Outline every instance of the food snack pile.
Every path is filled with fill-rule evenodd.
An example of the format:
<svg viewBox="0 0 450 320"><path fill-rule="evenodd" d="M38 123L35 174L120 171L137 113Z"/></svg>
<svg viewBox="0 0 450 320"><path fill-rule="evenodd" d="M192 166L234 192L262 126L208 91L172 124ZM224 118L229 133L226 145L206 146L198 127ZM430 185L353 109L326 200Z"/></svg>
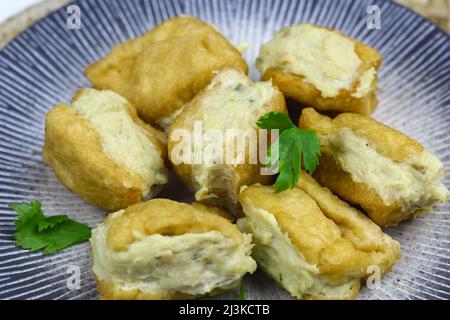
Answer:
<svg viewBox="0 0 450 320"><path fill-rule="evenodd" d="M87 202L110 213L92 232L93 270L101 297L107 299L187 299L215 295L239 286L244 276L259 268L296 299L354 299L374 267L382 276L390 271L400 258L400 244L379 228L393 226L427 212L437 202L447 202L450 193L443 183L446 173L439 159L411 138L370 118L377 105L378 71L383 57L377 51L335 30L307 24L285 28L262 48L256 63L264 81L254 82L248 77L248 67L240 52L212 26L193 17L184 16L171 19L138 38L119 45L107 56L85 70L95 89L82 89L73 97L72 107L61 104L47 114L43 157L61 182ZM170 170L182 181L179 188L190 189L197 202L190 204L155 197L168 182ZM23 218L35 215L35 224L52 222L34 202L34 207L14 206ZM293 100L302 111L298 127L287 111L285 98ZM265 149L260 142L269 142L269 135L262 138L259 133L276 129L278 139ZM90 228L84 227L82 237L70 237L63 247L90 237ZM244 150L237 147L235 138L244 140ZM231 142L226 140L230 132L237 133ZM262 170L274 166L271 176ZM252 151L252 136L256 142Z"/></svg>

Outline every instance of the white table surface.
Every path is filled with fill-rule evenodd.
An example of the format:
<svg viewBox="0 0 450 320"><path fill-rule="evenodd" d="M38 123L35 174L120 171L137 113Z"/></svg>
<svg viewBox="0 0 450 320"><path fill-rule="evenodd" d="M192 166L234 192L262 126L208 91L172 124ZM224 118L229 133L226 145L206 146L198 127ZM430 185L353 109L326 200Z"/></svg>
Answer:
<svg viewBox="0 0 450 320"><path fill-rule="evenodd" d="M30 6L42 1L43 0L3 0L1 1L0 2L0 23L4 22L4 21L25 9Z"/></svg>

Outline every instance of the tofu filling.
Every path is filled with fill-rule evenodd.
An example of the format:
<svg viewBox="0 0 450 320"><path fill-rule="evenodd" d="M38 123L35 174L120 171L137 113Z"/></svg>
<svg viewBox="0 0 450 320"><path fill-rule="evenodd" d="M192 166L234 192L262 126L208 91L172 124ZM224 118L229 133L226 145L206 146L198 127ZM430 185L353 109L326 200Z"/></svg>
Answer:
<svg viewBox="0 0 450 320"><path fill-rule="evenodd" d="M445 173L443 166L439 159L425 150L420 154L401 163L395 161L378 153L368 140L354 134L350 128L343 128L336 133L328 134L328 140L334 157L342 169L351 175L354 181L365 184L374 189L385 204L389 205L399 200L404 200L402 210L406 212L429 209L434 202L439 201L446 202L449 197L449 192L443 184Z"/></svg>
<svg viewBox="0 0 450 320"><path fill-rule="evenodd" d="M119 165L123 167L130 173L139 175L142 180L142 198L145 199L151 196L151 188L155 185L164 185L168 180L163 160L157 147L153 144L145 130L134 122L128 113L126 107L127 101L120 96L110 91L102 91L88 90L87 93L82 94L73 105L78 114L90 122L99 135L102 149L109 158Z"/></svg>
<svg viewBox="0 0 450 320"><path fill-rule="evenodd" d="M374 81L376 80L377 72L375 68L370 68L370 69L363 73L359 80L359 84L356 90L352 95L353 97L358 98L364 98L367 94L373 90L374 86Z"/></svg>
<svg viewBox="0 0 450 320"><path fill-rule="evenodd" d="M208 93L201 102L203 111L202 122L202 128L203 132L222 132L221 136L226 140L226 130L231 129L253 130L257 137L257 129L256 122L260 113L262 108L272 100L275 92L271 82L260 82L252 84L246 75L234 70L223 70L217 75L209 86ZM192 167L192 174L198 186L195 199L199 201L218 197L211 186L223 185L226 188L226 174L224 175L226 160L226 150L232 148L227 148L226 143L235 143L232 141L223 141L223 152L219 159L215 151L219 142L213 139L207 141L203 141L202 152L203 157L202 164L194 164ZM238 161L242 165L245 160L238 157L245 155L237 155ZM220 179L219 184L215 183Z"/></svg>
<svg viewBox="0 0 450 320"><path fill-rule="evenodd" d="M109 249L107 242L107 225L101 224L95 229L91 240L94 258L93 271L100 280L119 284L122 290L132 290L137 289L144 293L177 292L193 295L203 295L211 292L216 289L229 289L238 286L243 276L248 272L253 273L256 269L256 262L250 257L251 251L251 235L244 235L245 239L243 243L225 237L217 231L195 234L186 234L178 236L164 236L157 234L149 236L139 235L139 240L131 244L125 252L116 252Z"/></svg>
<svg viewBox="0 0 450 320"><path fill-rule="evenodd" d="M253 257L257 261L258 266L282 286L293 296L302 300L305 296L338 298L347 297L352 289L360 280L355 279L341 285L335 286L330 285L327 279L319 274L319 270L317 266L307 262L303 254L296 249L289 238L289 236L281 231L277 221L271 213L261 208L256 208L251 204L244 201L243 206L246 217L238 220L238 227L243 232L252 233L255 245L253 252Z"/></svg>
<svg viewBox="0 0 450 320"><path fill-rule="evenodd" d="M182 107L174 112L168 116L164 117L161 118L156 121L157 125L167 133L169 131L170 127L172 124L181 113L183 112L184 108L185 107Z"/></svg>
<svg viewBox="0 0 450 320"><path fill-rule="evenodd" d="M355 50L355 42L337 32L331 31L308 24L303 24L286 28L277 33L274 39L262 47L257 63L258 69L263 73L272 68L278 68L286 72L301 76L309 83L319 90L324 98L333 98L339 95L340 91L344 89L350 89L358 79L362 62ZM372 84L374 75L372 71L364 76L356 94L361 97L371 89L366 83Z"/></svg>

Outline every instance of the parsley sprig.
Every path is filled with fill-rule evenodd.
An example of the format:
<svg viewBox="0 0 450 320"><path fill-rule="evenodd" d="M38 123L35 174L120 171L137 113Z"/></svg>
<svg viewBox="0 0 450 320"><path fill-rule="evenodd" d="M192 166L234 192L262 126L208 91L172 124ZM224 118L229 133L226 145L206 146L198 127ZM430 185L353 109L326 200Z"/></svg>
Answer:
<svg viewBox="0 0 450 320"><path fill-rule="evenodd" d="M319 162L320 148L320 140L317 134L314 130L302 130L297 127L286 114L279 112L272 112L265 115L258 120L257 125L259 128L269 130L279 130L279 137L275 143L268 149L268 161L266 165L269 167L276 167L279 175L276 181L276 189L278 193L294 187L298 182L303 166L306 171L311 174L315 171ZM279 157L275 160L272 154L275 147L279 149Z"/></svg>
<svg viewBox="0 0 450 320"><path fill-rule="evenodd" d="M238 292L236 299L237 300L246 300L247 292L246 294L246 289L244 285L245 284L241 284L241 285Z"/></svg>
<svg viewBox="0 0 450 320"><path fill-rule="evenodd" d="M15 238L17 245L33 252L42 250L45 255L49 255L61 251L70 246L89 240L92 230L88 227L71 219L65 215L46 217L43 212L39 201L32 201L29 205L25 203L9 205L18 215L18 219L15 222L16 229Z"/></svg>

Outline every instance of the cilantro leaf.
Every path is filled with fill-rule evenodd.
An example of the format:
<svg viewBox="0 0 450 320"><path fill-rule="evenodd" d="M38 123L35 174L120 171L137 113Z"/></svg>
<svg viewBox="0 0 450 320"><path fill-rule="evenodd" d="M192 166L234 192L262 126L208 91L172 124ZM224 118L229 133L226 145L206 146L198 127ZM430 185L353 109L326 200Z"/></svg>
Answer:
<svg viewBox="0 0 450 320"><path fill-rule="evenodd" d="M276 184L276 188L277 192L281 192L290 188L296 184L300 175L301 165L301 138L298 134L298 129L292 128L282 133L279 139L279 162L278 171L279 175Z"/></svg>
<svg viewBox="0 0 450 320"><path fill-rule="evenodd" d="M33 219L37 219L39 220L44 218L44 215L41 209L41 203L37 201L33 201L28 205L24 203L20 204L14 204L10 205L10 208L14 210L18 215L19 219L15 221L16 229L19 229L25 226L29 221Z"/></svg>
<svg viewBox="0 0 450 320"><path fill-rule="evenodd" d="M242 284L239 289L238 295L237 295L236 299L239 300L246 300L246 289L244 285Z"/></svg>
<svg viewBox="0 0 450 320"><path fill-rule="evenodd" d="M315 171L319 162L320 148L320 139L315 131L311 130L302 130L296 127L287 115L277 112L273 112L264 116L258 120L257 125L262 129L266 129L270 130L279 129L281 133L276 142L269 148L268 155L268 162L266 165L272 167L278 162L277 172L279 175L276 182L276 191L281 192L294 187L297 183L301 173L303 166L306 171L311 174ZM278 159L273 158L275 147L278 152Z"/></svg>
<svg viewBox="0 0 450 320"><path fill-rule="evenodd" d="M40 202L34 201L28 205L24 203L20 204L14 204L10 206L18 214L18 218L15 223L16 227L15 238L17 245L33 252L41 250L47 255L58 252L72 245L89 240L91 233L91 229L84 225L70 219L66 216L60 216L46 217L42 211Z"/></svg>
<svg viewBox="0 0 450 320"><path fill-rule="evenodd" d="M46 243L46 246L44 250L44 254L49 255L63 250L72 245L87 241L91 238L91 229L84 225L72 220L68 220L63 222L56 225L56 226L41 233L39 233L40 239Z"/></svg>
<svg viewBox="0 0 450 320"><path fill-rule="evenodd" d="M52 228L58 224L65 221L69 220L69 217L65 215L60 215L62 216L54 216L43 219L38 221L38 231L41 232L47 229Z"/></svg>
<svg viewBox="0 0 450 320"><path fill-rule="evenodd" d="M301 142L300 144L302 151L303 158L302 156L304 166L306 170L309 174L313 174L315 171L319 163L320 149L320 138L314 130L299 130L300 134L299 134Z"/></svg>
<svg viewBox="0 0 450 320"><path fill-rule="evenodd" d="M262 129L271 130L278 130L281 135L284 131L295 127L290 118L285 114L281 112L271 112L261 117L257 122L257 126Z"/></svg>

